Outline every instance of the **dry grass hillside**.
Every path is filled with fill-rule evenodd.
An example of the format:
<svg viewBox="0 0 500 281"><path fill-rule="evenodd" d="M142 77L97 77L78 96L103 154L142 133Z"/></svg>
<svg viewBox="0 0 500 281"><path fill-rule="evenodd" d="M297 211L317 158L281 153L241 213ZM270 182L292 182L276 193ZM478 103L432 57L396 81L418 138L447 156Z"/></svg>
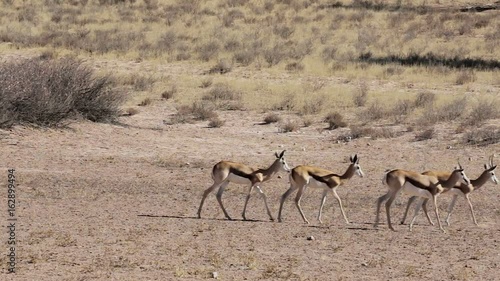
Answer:
<svg viewBox="0 0 500 281"><path fill-rule="evenodd" d="M1 0L0 7L0 153L3 157L1 187L7 191L7 169L16 169L16 274L7 274L7 255L0 256L2 280L199 280L216 278L227 280L496 280L500 258L497 252L500 227L499 191L491 182L470 195L479 224L473 225L466 200L459 198L446 234L420 216L411 233L406 225L398 225L408 196L402 194L391 209L396 232L388 230L383 209L381 226L374 228L375 200L388 190L380 182L385 169L400 168L417 171L433 169L450 171L459 159L471 179L479 177L490 155L500 155L500 8L498 2L478 1L473 5L492 8L484 11L469 9L470 1L433 0L429 1L220 0L214 1L182 0ZM321 192L307 189L301 204L311 224L304 225L291 195L284 205L283 223L269 221L261 198L255 190L249 203L246 222L240 219L248 187L230 184L222 199L234 221L226 221L213 193L207 198L200 220L195 217L203 191L211 185L210 171L215 163L224 159L264 168L274 160L273 153L285 150L290 167L302 164L313 165L343 173L350 155L358 153L365 178L353 178L338 190L351 225L344 224L336 199L328 195L322 225L316 220ZM287 174L262 185L273 214L276 218L281 195L289 188ZM442 194L437 202L443 220L451 197ZM0 203L0 217L6 224L8 204Z"/></svg>

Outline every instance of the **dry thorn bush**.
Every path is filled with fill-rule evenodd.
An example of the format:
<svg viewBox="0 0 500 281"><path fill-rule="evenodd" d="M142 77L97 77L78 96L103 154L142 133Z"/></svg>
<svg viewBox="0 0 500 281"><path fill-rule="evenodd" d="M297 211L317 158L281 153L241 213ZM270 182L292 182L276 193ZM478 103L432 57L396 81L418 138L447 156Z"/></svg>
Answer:
<svg viewBox="0 0 500 281"><path fill-rule="evenodd" d="M377 101L375 101L366 108L358 113L357 114L358 118L363 122L368 123L366 122L371 122L379 120L387 116L388 114L384 106Z"/></svg>
<svg viewBox="0 0 500 281"><path fill-rule="evenodd" d="M234 89L227 84L221 83L217 83L207 92L203 95L202 100L209 101L213 103L217 109L234 110L240 110L244 107L241 102L242 100L242 93Z"/></svg>
<svg viewBox="0 0 500 281"><path fill-rule="evenodd" d="M415 100L414 105L416 108L420 108L431 107L434 105L436 99L436 95L434 93L426 91L422 92L420 92L417 96Z"/></svg>
<svg viewBox="0 0 500 281"><path fill-rule="evenodd" d="M418 141L422 141L431 139L435 137L435 132L436 134L434 127L432 127L430 128L425 130L415 135L415 140Z"/></svg>
<svg viewBox="0 0 500 281"><path fill-rule="evenodd" d="M213 79L210 77L206 77L208 78L203 79L201 82L200 88L206 88L210 87L213 83Z"/></svg>
<svg viewBox="0 0 500 281"><path fill-rule="evenodd" d="M367 83L363 81L361 82L360 82L356 90L353 95L353 101L355 106L360 107L365 106L366 103L368 99L368 93L369 89Z"/></svg>
<svg viewBox="0 0 500 281"><path fill-rule="evenodd" d="M347 126L347 122L344 121L344 116L337 112L331 112L325 117L324 121L328 123L328 128L329 130L333 130L341 127L345 127Z"/></svg>
<svg viewBox="0 0 500 281"><path fill-rule="evenodd" d="M463 143L471 145L479 145L481 146L495 144L500 142L500 128L496 126L489 126L489 127L474 129L464 134L463 139Z"/></svg>
<svg viewBox="0 0 500 281"><path fill-rule="evenodd" d="M276 123L281 121L282 119L278 114L274 113L270 113L265 116L263 122L266 124Z"/></svg>
<svg viewBox="0 0 500 281"><path fill-rule="evenodd" d="M465 97L456 99L437 107L433 106L427 106L424 110L423 114L417 122L423 126L428 125L432 125L439 122L447 122L456 120L460 118L465 114L467 105L467 101Z"/></svg>
<svg viewBox="0 0 500 281"><path fill-rule="evenodd" d="M105 121L115 119L120 113L119 107L123 101L123 96L114 90L109 76L97 76L92 69L84 65L80 61L70 58L54 60L43 60L36 59L22 59L15 62L0 64L0 127L9 127L15 124L26 123L41 126L53 126L61 124L63 121L80 116L91 121Z"/></svg>
<svg viewBox="0 0 500 281"><path fill-rule="evenodd" d="M153 103L152 102L153 100L151 98L147 97L143 99L138 105L139 106L147 106Z"/></svg>
<svg viewBox="0 0 500 281"><path fill-rule="evenodd" d="M299 125L296 121L291 120L287 120L287 121L280 124L279 129L280 132L283 133L293 132L298 130L300 126Z"/></svg>
<svg viewBox="0 0 500 281"><path fill-rule="evenodd" d="M170 85L161 95L161 97L164 99L172 99L177 92L178 90L176 85Z"/></svg>
<svg viewBox="0 0 500 281"><path fill-rule="evenodd" d="M219 117L213 117L215 118L211 118L208 124L208 127L211 128L218 128L222 127L225 123L225 121L218 118Z"/></svg>
<svg viewBox="0 0 500 281"><path fill-rule="evenodd" d="M479 127L483 125L486 121L490 119L494 119L499 117L498 103L490 102L482 100L484 101L479 101L479 103L475 106L462 124L464 126L470 126Z"/></svg>

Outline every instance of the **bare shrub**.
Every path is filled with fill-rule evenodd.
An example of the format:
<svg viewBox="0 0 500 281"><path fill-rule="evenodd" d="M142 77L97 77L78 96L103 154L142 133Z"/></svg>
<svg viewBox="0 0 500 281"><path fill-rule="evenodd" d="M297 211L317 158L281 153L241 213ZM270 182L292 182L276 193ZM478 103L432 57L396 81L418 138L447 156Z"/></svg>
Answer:
<svg viewBox="0 0 500 281"><path fill-rule="evenodd" d="M225 123L225 120L222 120L217 117L213 117L215 118L211 118L208 124L208 127L213 128L218 128L222 127Z"/></svg>
<svg viewBox="0 0 500 281"><path fill-rule="evenodd" d="M139 91L145 91L151 89L155 81L156 83L156 79L150 76L138 75L131 75L130 77L134 90Z"/></svg>
<svg viewBox="0 0 500 281"><path fill-rule="evenodd" d="M233 60L238 63L244 66L248 66L249 65L255 60L256 56L256 52L253 50L248 49L244 49L242 50L237 50L233 55Z"/></svg>
<svg viewBox="0 0 500 281"><path fill-rule="evenodd" d="M273 33L278 36L279 36L283 39L287 39L291 37L291 36L295 31L295 29L293 27L285 25L276 25L273 29Z"/></svg>
<svg viewBox="0 0 500 281"><path fill-rule="evenodd" d="M173 115L172 116L169 121L164 121L164 123L170 125L182 123L180 124L188 123L192 123L191 108L188 106L185 107L189 110L185 110L181 108L179 108L177 113Z"/></svg>
<svg viewBox="0 0 500 281"><path fill-rule="evenodd" d="M174 31L170 30L163 34L157 42L157 46L160 50L165 51L170 54L175 48L177 40L177 36Z"/></svg>
<svg viewBox="0 0 500 281"><path fill-rule="evenodd" d="M476 81L477 78L474 71L473 70L469 70L463 69L458 72L455 81L457 85L463 85L472 82Z"/></svg>
<svg viewBox="0 0 500 281"><path fill-rule="evenodd" d="M299 127L299 124L295 121L288 120L287 122L281 123L279 128L280 132L285 133L297 131Z"/></svg>
<svg viewBox="0 0 500 281"><path fill-rule="evenodd" d="M335 47L331 46L325 46L322 51L321 54L321 56L326 65L327 64L334 60L335 60L337 50Z"/></svg>
<svg viewBox="0 0 500 281"><path fill-rule="evenodd" d="M379 120L387 116L387 112L383 106L378 102L373 102L371 105L357 114L360 119L364 122L367 122Z"/></svg>
<svg viewBox="0 0 500 281"><path fill-rule="evenodd" d="M265 49L263 52L264 60L268 63L269 67L273 66L279 63L284 59L286 54L285 51L280 44L276 44L274 47Z"/></svg>
<svg viewBox="0 0 500 281"><path fill-rule="evenodd" d="M337 140L342 141L349 141L360 138L367 137L372 139L383 138L393 138L397 137L402 134L390 128L385 127L379 128L369 127L355 126L351 127L349 132L338 137Z"/></svg>
<svg viewBox="0 0 500 281"><path fill-rule="evenodd" d="M263 120L265 124L269 124L279 122L281 121L281 117L277 114L275 113L271 113L267 115L266 115Z"/></svg>
<svg viewBox="0 0 500 281"><path fill-rule="evenodd" d="M476 126L478 127L483 125L487 120L496 118L499 116L499 112L497 104L490 102L484 101L480 101L472 110L463 123L464 126Z"/></svg>
<svg viewBox="0 0 500 281"><path fill-rule="evenodd" d="M396 123L400 123L404 121L407 116L413 112L414 108L414 103L409 100L399 100L394 106L391 113L394 117L394 119Z"/></svg>
<svg viewBox="0 0 500 281"><path fill-rule="evenodd" d="M286 94L281 101L277 104L273 106L273 109L276 110L285 110L290 111L294 110L296 106L295 101L295 94Z"/></svg>
<svg viewBox="0 0 500 281"><path fill-rule="evenodd" d="M294 72L300 72L304 70L304 64L300 62L290 62L292 63L288 63L285 68L287 71Z"/></svg>
<svg viewBox="0 0 500 281"><path fill-rule="evenodd" d="M106 76L100 77L96 76L91 68L83 65L81 61L70 58L55 60L41 60L35 58L6 63L0 63L0 116L3 116L1 127L8 127L14 124L25 123L34 124L42 126L54 126L69 118L80 116L92 121L105 121L113 119L120 114L119 108L124 98L111 88L111 80Z"/></svg>
<svg viewBox="0 0 500 281"><path fill-rule="evenodd" d="M202 88L206 88L210 87L213 83L213 79L210 77L206 78L201 81L201 83L200 87Z"/></svg>
<svg viewBox="0 0 500 281"><path fill-rule="evenodd" d="M355 105L355 106L360 107L364 106L366 103L368 99L368 93L369 89L367 83L363 81L364 82L359 83L359 84L356 90L353 95L353 101Z"/></svg>
<svg viewBox="0 0 500 281"><path fill-rule="evenodd" d="M427 125L434 124L438 122L444 122L453 121L463 116L466 111L467 102L465 96L464 98L456 99L451 101L436 108L434 107L427 107L424 112L422 117L420 119L420 124Z"/></svg>
<svg viewBox="0 0 500 281"><path fill-rule="evenodd" d="M211 74L215 73L224 74L229 72L232 70L232 66L231 63L226 60L219 60L217 64L210 69L209 72Z"/></svg>
<svg viewBox="0 0 500 281"><path fill-rule="evenodd" d="M152 99L148 97L144 98L138 105L139 106L146 106L151 104L152 103Z"/></svg>
<svg viewBox="0 0 500 281"><path fill-rule="evenodd" d="M214 103L217 108L229 110L237 110L243 107L241 103L242 97L242 93L234 89L228 85L221 83L216 83L202 98L202 100L210 101Z"/></svg>
<svg viewBox="0 0 500 281"><path fill-rule="evenodd" d="M425 91L419 93L416 98L414 104L415 107L420 108L431 106L431 108L434 104L436 99L436 95L434 93Z"/></svg>
<svg viewBox="0 0 500 281"><path fill-rule="evenodd" d="M325 117L324 121L328 123L328 128L329 130L333 130L341 127L345 127L348 125L347 124L344 120L343 115L337 112L331 112Z"/></svg>
<svg viewBox="0 0 500 281"><path fill-rule="evenodd" d="M415 140L418 141L428 140L434 138L436 133L434 127L432 127L430 128L425 130L415 135Z"/></svg>
<svg viewBox="0 0 500 281"><path fill-rule="evenodd" d="M321 95L310 98L307 99L300 112L300 114L307 115L320 113L323 108L325 97Z"/></svg>
<svg viewBox="0 0 500 281"><path fill-rule="evenodd" d="M219 43L216 41L209 41L204 44L200 45L198 49L200 59L204 61L208 61L213 58L217 56L219 52L221 47Z"/></svg>
<svg viewBox="0 0 500 281"><path fill-rule="evenodd" d="M308 127L312 125L314 123L314 119L311 117L305 117L302 119L304 127Z"/></svg>
<svg viewBox="0 0 500 281"><path fill-rule="evenodd" d="M478 145L482 146L486 145L495 144L500 142L500 128L495 126L488 126L490 127L481 128L472 130L464 134L463 139L463 143L471 145Z"/></svg>
<svg viewBox="0 0 500 281"><path fill-rule="evenodd" d="M124 116L132 116L137 114L140 112L135 108L130 107L126 109L123 115Z"/></svg>
<svg viewBox="0 0 500 281"><path fill-rule="evenodd" d="M205 103L199 102L195 102L192 105L191 110L191 114L192 114L194 119L197 120L206 120L216 118L218 117L217 113L212 109L214 108Z"/></svg>
<svg viewBox="0 0 500 281"><path fill-rule="evenodd" d="M166 90L165 89L161 95L162 98L165 99L169 99L173 98L175 94L176 94L178 90L176 85L171 85Z"/></svg>

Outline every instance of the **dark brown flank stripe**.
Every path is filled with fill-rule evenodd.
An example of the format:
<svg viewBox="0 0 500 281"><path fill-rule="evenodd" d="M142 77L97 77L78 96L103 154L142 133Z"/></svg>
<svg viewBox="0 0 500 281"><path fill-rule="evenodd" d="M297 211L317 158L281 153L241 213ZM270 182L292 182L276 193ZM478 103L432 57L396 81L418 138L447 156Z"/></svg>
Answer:
<svg viewBox="0 0 500 281"><path fill-rule="evenodd" d="M322 182L328 185L330 184L330 183L329 179L334 176L340 177L339 175L333 174L329 174L324 176L320 176L309 172L310 175L316 180L320 182Z"/></svg>
<svg viewBox="0 0 500 281"><path fill-rule="evenodd" d="M434 184L430 185L432 186L427 186L423 185L419 182L409 177L405 177L405 180L413 185L418 188L430 191L432 194L432 188Z"/></svg>
<svg viewBox="0 0 500 281"><path fill-rule="evenodd" d="M323 177L312 173L309 173L310 175L311 176L317 181L324 183L328 185L328 181L325 178L327 177Z"/></svg>
<svg viewBox="0 0 500 281"><path fill-rule="evenodd" d="M230 168L229 171L234 174L241 177L246 178L250 180L252 179L253 175L245 173L239 170L234 168Z"/></svg>

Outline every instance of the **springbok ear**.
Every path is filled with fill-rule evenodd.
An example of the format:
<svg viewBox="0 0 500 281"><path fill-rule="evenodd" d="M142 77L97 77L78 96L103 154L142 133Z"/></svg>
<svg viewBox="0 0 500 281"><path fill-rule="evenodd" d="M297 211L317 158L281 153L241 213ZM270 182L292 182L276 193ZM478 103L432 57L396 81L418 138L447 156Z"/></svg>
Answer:
<svg viewBox="0 0 500 281"><path fill-rule="evenodd" d="M498 166L496 165L492 167L488 170L491 171L496 170L494 169Z"/></svg>
<svg viewBox="0 0 500 281"><path fill-rule="evenodd" d="M351 163L356 164L359 160L357 154L354 154L356 155L350 157Z"/></svg>
<svg viewBox="0 0 500 281"><path fill-rule="evenodd" d="M283 157L286 150L283 150L279 156L279 158L282 158Z"/></svg>
<svg viewBox="0 0 500 281"><path fill-rule="evenodd" d="M485 170L489 170L489 168L490 168L488 164L484 164L484 168Z"/></svg>
<svg viewBox="0 0 500 281"><path fill-rule="evenodd" d="M280 157L277 152L275 152L275 156L276 158L280 158Z"/></svg>

